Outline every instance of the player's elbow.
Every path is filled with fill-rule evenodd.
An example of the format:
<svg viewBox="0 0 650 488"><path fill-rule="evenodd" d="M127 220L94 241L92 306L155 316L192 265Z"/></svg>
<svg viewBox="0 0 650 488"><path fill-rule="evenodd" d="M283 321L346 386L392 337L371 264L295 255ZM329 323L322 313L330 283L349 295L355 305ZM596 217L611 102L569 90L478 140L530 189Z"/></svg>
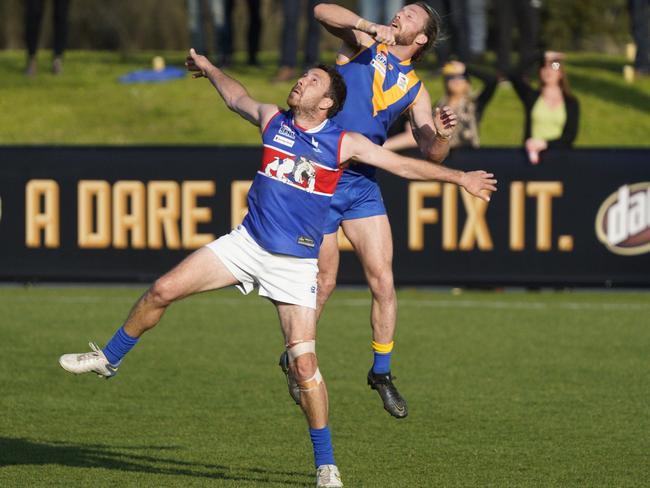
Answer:
<svg viewBox="0 0 650 488"><path fill-rule="evenodd" d="M225 103L228 109L234 112L238 112L238 108L240 99L240 97L235 97L231 96L224 99Z"/></svg>
<svg viewBox="0 0 650 488"><path fill-rule="evenodd" d="M449 146L445 143L441 143L436 140L432 141L421 141L419 145L420 150L424 157L431 162L437 164L443 164L444 160L445 160L449 153Z"/></svg>
<svg viewBox="0 0 650 488"><path fill-rule="evenodd" d="M445 160L449 152L448 148L442 151L433 148L427 152L429 153L424 153L429 161L435 164L443 165Z"/></svg>
<svg viewBox="0 0 650 488"><path fill-rule="evenodd" d="M329 5L324 3L318 3L314 8L314 16L317 21L322 22L325 20L325 17L327 9Z"/></svg>

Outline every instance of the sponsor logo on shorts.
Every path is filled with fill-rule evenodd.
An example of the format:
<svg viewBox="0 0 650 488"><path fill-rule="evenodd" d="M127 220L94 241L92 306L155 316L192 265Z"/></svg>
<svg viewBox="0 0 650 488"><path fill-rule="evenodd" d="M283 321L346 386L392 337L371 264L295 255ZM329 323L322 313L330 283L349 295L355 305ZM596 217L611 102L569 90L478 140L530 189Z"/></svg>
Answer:
<svg viewBox="0 0 650 488"><path fill-rule="evenodd" d="M650 182L642 182L634 184L622 186L605 200L597 213L595 225L598 238L612 253L623 255L636 255L650 252Z"/></svg>
<svg viewBox="0 0 650 488"><path fill-rule="evenodd" d="M315 285L310 288L310 293L315 294L317 290L317 287Z"/></svg>
<svg viewBox="0 0 650 488"><path fill-rule="evenodd" d="M314 240L308 237L304 236L300 236L297 241L298 244L301 245L312 248L316 246Z"/></svg>
<svg viewBox="0 0 650 488"><path fill-rule="evenodd" d="M286 146L291 147L295 144L295 141L289 139L281 135L277 134L273 137L273 141Z"/></svg>

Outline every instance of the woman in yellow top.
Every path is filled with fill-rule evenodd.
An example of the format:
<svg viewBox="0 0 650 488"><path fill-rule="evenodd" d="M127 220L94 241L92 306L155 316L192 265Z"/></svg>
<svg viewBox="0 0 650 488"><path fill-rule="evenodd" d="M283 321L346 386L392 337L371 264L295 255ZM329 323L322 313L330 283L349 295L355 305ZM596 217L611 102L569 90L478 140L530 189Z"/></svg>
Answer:
<svg viewBox="0 0 650 488"><path fill-rule="evenodd" d="M529 161L533 164L538 164L540 160L540 153L548 149L559 148L571 148L577 135L579 116L579 105L577 100L571 93L568 80L563 67L564 56L560 53L549 51L544 54L543 65L539 69L540 89L535 89L522 77L523 71L509 77L526 110L525 134L524 139Z"/></svg>

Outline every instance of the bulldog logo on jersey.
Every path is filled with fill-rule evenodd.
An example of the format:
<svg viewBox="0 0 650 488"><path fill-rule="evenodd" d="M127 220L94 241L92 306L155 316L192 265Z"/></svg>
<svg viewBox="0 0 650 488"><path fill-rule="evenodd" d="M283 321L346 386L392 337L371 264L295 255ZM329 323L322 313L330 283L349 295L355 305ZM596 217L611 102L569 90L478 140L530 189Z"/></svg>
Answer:
<svg viewBox="0 0 650 488"><path fill-rule="evenodd" d="M300 156L297 161L289 157L283 158L275 156L272 161L265 166L264 170L264 174L285 183L292 183L313 194L316 184L316 170L315 163L309 160L305 156Z"/></svg>
<svg viewBox="0 0 650 488"><path fill-rule="evenodd" d="M294 160L290 158L284 158L282 159L276 156L266 167L264 171L265 175L273 177L283 182L287 182L288 180L287 176L293 172L295 164Z"/></svg>
<svg viewBox="0 0 650 488"><path fill-rule="evenodd" d="M314 163L303 156L300 157L294 171L293 175L294 181L311 193L314 192L316 180L316 168Z"/></svg>
<svg viewBox="0 0 650 488"><path fill-rule="evenodd" d="M314 159L315 157L311 152L314 146L306 146L307 153L302 155L293 154L273 146L265 144L262 165L258 174L290 186L299 190L323 196L333 196L341 171L340 167L330 167Z"/></svg>

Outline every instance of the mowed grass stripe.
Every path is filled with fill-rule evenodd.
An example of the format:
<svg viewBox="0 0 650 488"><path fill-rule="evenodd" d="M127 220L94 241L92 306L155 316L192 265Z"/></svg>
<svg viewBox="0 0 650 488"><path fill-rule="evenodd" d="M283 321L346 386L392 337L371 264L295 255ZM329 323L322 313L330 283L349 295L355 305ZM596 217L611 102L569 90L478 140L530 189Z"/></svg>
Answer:
<svg viewBox="0 0 650 488"><path fill-rule="evenodd" d="M389 417L364 381L371 361L367 291L339 289L329 304L319 327L319 361L330 392L332 425L337 458L347 487L522 486L649 486L650 368L646 293L464 293L460 296L422 290L401 290L399 327L393 364L398 385L410 402L410 418L400 422ZM117 377L107 382L92 376L69 376L57 366L58 354L83 350L88 339L105 343L144 288L0 288L0 412L0 486L180 486L251 487L312 486L311 451L300 409L291 403L276 361L283 346L273 306L255 296L244 297L232 290L191 298L171 306L157 329L146 335L125 361ZM616 310L567 306L614 305ZM491 302L516 305L509 308L488 308ZM57 300L84 297L86 303Z"/></svg>
<svg viewBox="0 0 650 488"><path fill-rule="evenodd" d="M650 310L650 300L646 303L621 303L593 302L555 302L504 300L472 300L459 298L451 299L432 298L428 299L419 299L399 298L399 306L406 307L454 308L459 307L466 308L509 309L557 309L594 311L607 310L624 312L629 311ZM207 292L189 299L194 303L221 305L240 305L245 302L247 306L266 306L266 300L258 301L250 301L249 297L236 295L227 297L218 296L224 291L219 290L212 292ZM133 303L135 298L127 297L100 297L93 295L59 296L54 295L40 298L41 301L59 302L73 304L114 302L115 303ZM338 306L351 307L369 307L371 298L339 298L333 297L332 302ZM3 295L0 291L0 300L9 300L13 302L31 302L32 298L28 296L19 296ZM442 295L446 292L437 292Z"/></svg>

